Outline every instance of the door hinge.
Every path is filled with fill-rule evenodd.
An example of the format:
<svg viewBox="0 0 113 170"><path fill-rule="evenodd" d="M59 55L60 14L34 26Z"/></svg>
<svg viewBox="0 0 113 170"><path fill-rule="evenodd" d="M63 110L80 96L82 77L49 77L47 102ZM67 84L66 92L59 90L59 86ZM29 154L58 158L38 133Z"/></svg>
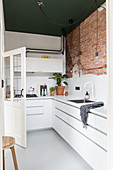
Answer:
<svg viewBox="0 0 113 170"><path fill-rule="evenodd" d="M2 80L2 88L4 88L4 80Z"/></svg>

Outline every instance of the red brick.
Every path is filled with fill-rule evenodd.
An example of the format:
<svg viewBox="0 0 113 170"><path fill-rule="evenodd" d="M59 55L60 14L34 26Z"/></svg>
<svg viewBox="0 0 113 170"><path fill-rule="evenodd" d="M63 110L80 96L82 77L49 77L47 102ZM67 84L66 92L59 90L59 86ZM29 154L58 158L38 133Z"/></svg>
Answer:
<svg viewBox="0 0 113 170"><path fill-rule="evenodd" d="M89 16L85 21L80 24L81 32L81 39L80 37L81 49L82 53L81 58L81 63L85 70L83 70L84 74L95 74L99 75L101 74L105 74L102 68L100 70L100 67L104 67L107 63L106 64L107 59L106 52L106 12L107 11L103 10L99 12L99 35L98 54L100 55L96 56L95 55L96 51L97 37L97 15L97 11L96 11ZM66 44L68 49L66 55L67 55L66 60L67 65L66 63L67 73L72 67L72 65L77 62L78 58L79 44L79 29L78 25L75 29L66 36L66 40L67 42ZM70 75L69 77L71 77ZM96 69L93 69L94 68Z"/></svg>

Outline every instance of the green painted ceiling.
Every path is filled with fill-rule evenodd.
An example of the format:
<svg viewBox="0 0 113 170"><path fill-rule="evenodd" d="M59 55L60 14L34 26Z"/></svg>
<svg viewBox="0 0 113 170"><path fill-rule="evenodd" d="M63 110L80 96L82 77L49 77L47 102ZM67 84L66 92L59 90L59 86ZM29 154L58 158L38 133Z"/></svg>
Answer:
<svg viewBox="0 0 113 170"><path fill-rule="evenodd" d="M21 32L39 34L52 35L59 36L63 33L61 33L61 28L65 28L67 34L69 32L88 16L96 9L95 0L43 0L45 7L42 7L44 10L53 21L63 24L67 24L69 23L69 19L74 19L75 25L70 27L66 27L60 26L54 24L44 16L44 15L40 10L38 4L38 0L3 0L4 13L5 21L5 27L6 31L10 31ZM97 2L98 6L99 6L105 2L105 0L97 0Z"/></svg>

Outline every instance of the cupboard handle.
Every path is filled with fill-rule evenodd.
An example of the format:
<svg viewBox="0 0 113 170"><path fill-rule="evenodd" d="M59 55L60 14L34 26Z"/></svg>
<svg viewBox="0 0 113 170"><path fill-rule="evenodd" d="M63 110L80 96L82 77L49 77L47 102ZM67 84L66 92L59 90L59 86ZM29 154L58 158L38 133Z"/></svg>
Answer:
<svg viewBox="0 0 113 170"><path fill-rule="evenodd" d="M21 97L24 97L23 93L24 89L22 89L21 92Z"/></svg>

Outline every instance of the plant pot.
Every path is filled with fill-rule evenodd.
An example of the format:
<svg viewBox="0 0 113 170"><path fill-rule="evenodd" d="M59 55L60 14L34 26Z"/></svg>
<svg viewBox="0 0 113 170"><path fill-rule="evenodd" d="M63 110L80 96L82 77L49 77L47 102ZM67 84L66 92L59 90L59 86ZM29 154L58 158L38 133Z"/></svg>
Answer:
<svg viewBox="0 0 113 170"><path fill-rule="evenodd" d="M56 86L56 95L63 95L65 87L66 86Z"/></svg>
<svg viewBox="0 0 113 170"><path fill-rule="evenodd" d="M65 96L68 96L68 93L65 93Z"/></svg>
<svg viewBox="0 0 113 170"><path fill-rule="evenodd" d="M50 96L54 96L55 91L50 91Z"/></svg>

